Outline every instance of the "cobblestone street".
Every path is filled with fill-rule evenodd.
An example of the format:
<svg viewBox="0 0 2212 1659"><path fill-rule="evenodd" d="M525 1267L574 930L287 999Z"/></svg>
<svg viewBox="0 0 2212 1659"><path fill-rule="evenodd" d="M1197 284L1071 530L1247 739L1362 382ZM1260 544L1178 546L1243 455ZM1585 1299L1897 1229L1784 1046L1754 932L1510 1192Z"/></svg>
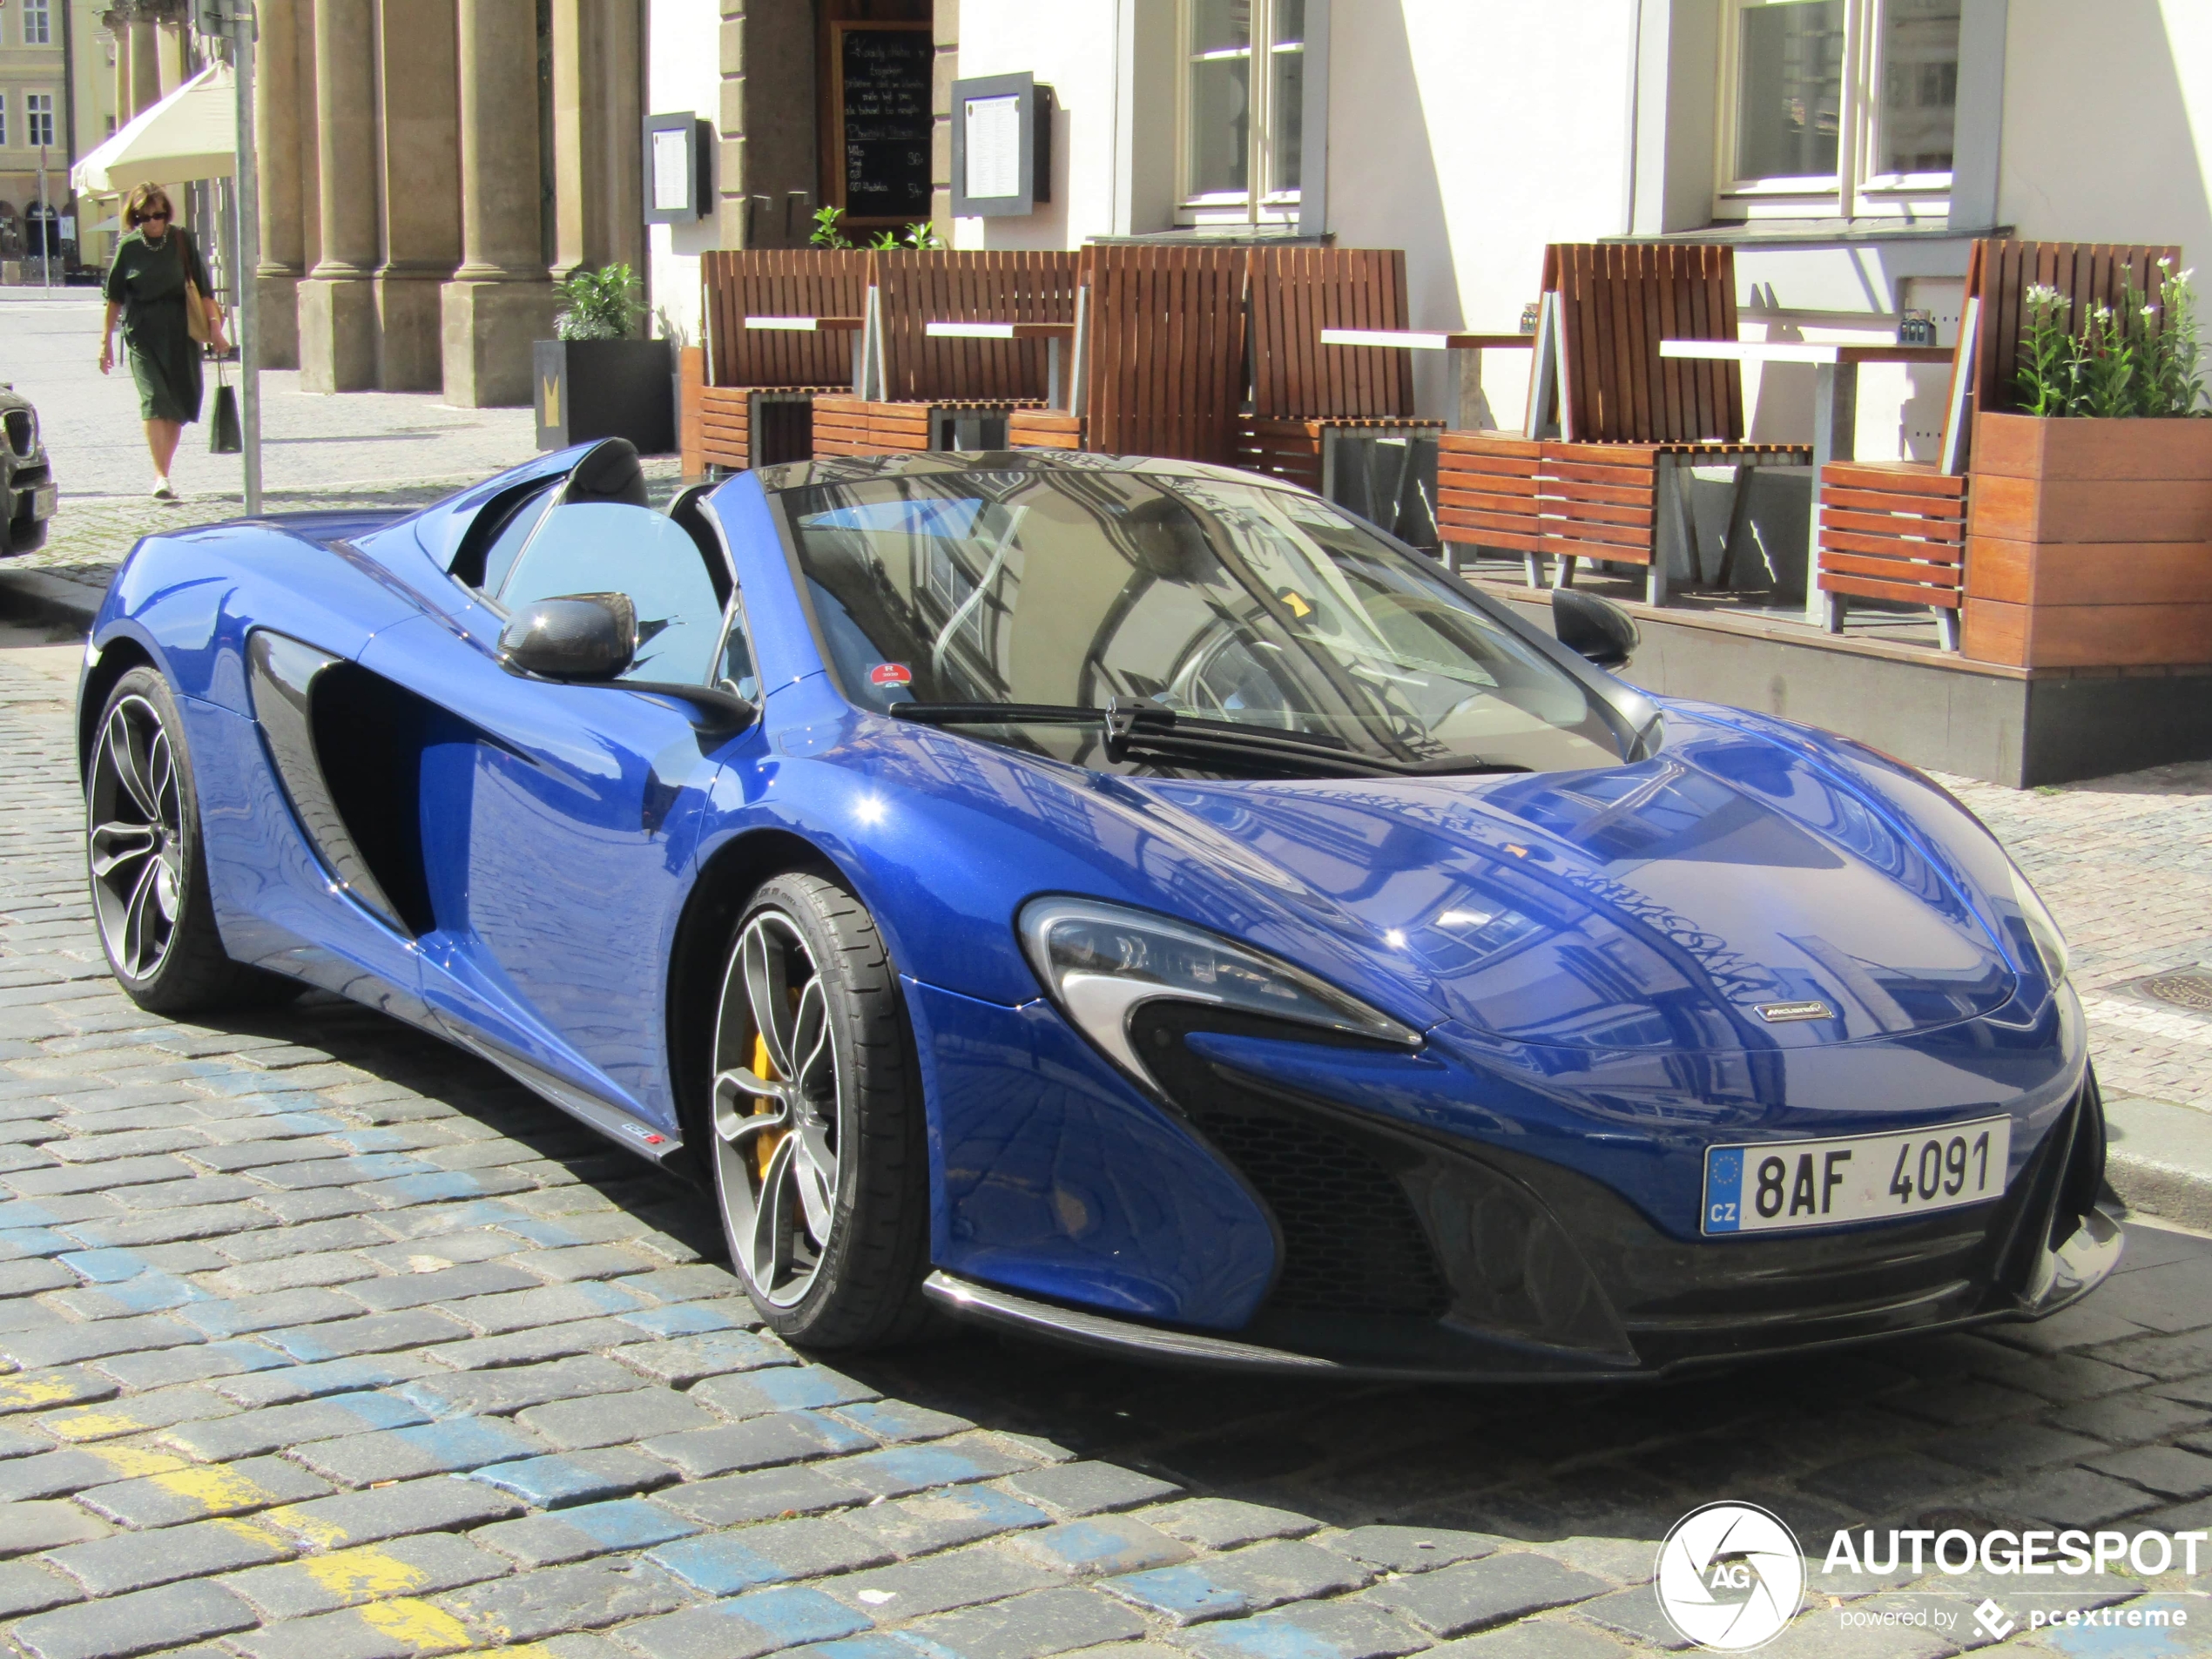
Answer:
<svg viewBox="0 0 2212 1659"><path fill-rule="evenodd" d="M1682 1649L1650 1588L1657 1540L1689 1508L1720 1497L1764 1503L1792 1524L1810 1556L1806 1612L1768 1652L1920 1659L1985 1643L1972 1609L1989 1597L2016 1650L2087 1656L2212 1652L2212 1607L2188 1579L1823 1578L1826 1542L1838 1527L2212 1527L2212 1244L2137 1225L2120 1277L2056 1320L1615 1392L1338 1386L1144 1371L966 1332L831 1370L762 1335L724 1268L705 1202L455 1051L332 998L217 1029L143 1015L111 987L85 907L67 716L78 651L15 637L0 653L0 745L12 763L0 821L0 1615L32 1659L104 1659L185 1649L212 1659L394 1659L489 1647L543 1659L1032 1659L1098 1649L1100 1659L1513 1659ZM2194 1628L2146 1633L2030 1629L2030 1615L2114 1604L2183 1609ZM2087 927L2054 894L2096 973L2124 978L2182 956L2129 958L2124 914Z"/></svg>

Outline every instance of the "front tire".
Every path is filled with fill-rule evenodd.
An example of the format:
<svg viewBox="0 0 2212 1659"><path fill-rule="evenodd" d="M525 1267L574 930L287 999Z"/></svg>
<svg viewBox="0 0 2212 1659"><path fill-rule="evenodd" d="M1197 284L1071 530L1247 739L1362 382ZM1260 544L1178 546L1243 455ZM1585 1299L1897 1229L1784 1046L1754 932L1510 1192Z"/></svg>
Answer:
<svg viewBox="0 0 2212 1659"><path fill-rule="evenodd" d="M810 873L777 875L756 891L737 927L726 958L715 1027L711 1112L716 1190L732 1258L765 1323L791 1341L825 1352L875 1346L914 1335L927 1318L918 1285L927 1266L927 1202L923 1104L894 968L867 908L842 885Z"/></svg>
<svg viewBox="0 0 2212 1659"><path fill-rule="evenodd" d="M174 1015L284 1000L300 989L293 982L232 961L225 953L213 914L190 755L176 701L158 671L141 665L121 676L105 703L86 785L88 876L95 916L112 974L136 1005L152 1013Z"/></svg>

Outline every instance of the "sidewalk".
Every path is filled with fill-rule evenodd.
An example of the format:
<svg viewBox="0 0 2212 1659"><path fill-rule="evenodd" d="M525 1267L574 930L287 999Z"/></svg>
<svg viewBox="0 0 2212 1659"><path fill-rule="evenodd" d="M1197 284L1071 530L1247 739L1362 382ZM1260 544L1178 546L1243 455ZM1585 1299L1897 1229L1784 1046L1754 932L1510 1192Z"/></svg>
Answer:
<svg viewBox="0 0 2212 1659"><path fill-rule="evenodd" d="M125 364L104 379L96 370L103 304L92 289L0 291L0 375L36 402L62 499L44 550L0 564L7 571L40 570L101 587L138 537L159 529L218 521L242 511L241 459L208 454L206 423L187 427L171 476L183 500L174 504L154 502L136 393ZM330 396L303 393L297 371L269 371L262 374L264 506L273 511L381 505L416 507L536 455L534 415L529 409L465 409L442 403L435 394L360 393ZM207 382L210 408L215 380L211 364Z"/></svg>

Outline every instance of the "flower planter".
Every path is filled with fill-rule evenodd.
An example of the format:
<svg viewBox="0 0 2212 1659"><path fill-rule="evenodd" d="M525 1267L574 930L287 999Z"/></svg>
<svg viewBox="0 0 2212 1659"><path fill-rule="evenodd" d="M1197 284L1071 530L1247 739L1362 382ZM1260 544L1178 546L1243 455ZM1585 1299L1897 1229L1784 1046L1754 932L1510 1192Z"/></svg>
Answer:
<svg viewBox="0 0 2212 1659"><path fill-rule="evenodd" d="M534 400L538 447L544 450L617 435L627 439L644 455L668 453L676 448L674 372L668 341L658 340L539 341L534 342Z"/></svg>
<svg viewBox="0 0 2212 1659"><path fill-rule="evenodd" d="M2027 668L2121 668L2212 664L2212 419L2048 419L2010 414L1983 414L1975 420L1969 482L1963 655Z"/></svg>

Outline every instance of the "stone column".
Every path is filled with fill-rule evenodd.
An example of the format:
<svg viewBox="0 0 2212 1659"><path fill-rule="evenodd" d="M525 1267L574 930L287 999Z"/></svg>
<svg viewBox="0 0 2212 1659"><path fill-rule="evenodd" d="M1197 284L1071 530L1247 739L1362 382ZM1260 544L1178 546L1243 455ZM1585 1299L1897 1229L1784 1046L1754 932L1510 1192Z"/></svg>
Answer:
<svg viewBox="0 0 2212 1659"><path fill-rule="evenodd" d="M462 262L442 294L445 401L463 407L512 407L532 402L531 341L550 335L555 300L541 249L539 125L537 116L536 14L532 0L459 0L460 145Z"/></svg>
<svg viewBox="0 0 2212 1659"><path fill-rule="evenodd" d="M619 260L643 273L641 16L638 0L552 0L556 227L555 277Z"/></svg>
<svg viewBox="0 0 2212 1659"><path fill-rule="evenodd" d="M301 263L309 271L320 259L320 152L319 112L315 102L315 28L313 0L293 0L293 21L296 38L293 59L297 110L298 169L300 180Z"/></svg>
<svg viewBox="0 0 2212 1659"><path fill-rule="evenodd" d="M455 163L458 146L455 21L453 0L383 0L379 10L382 137L381 158L384 258L375 274L380 384L384 390L435 391L442 385L442 284L452 275L461 254L459 188Z"/></svg>
<svg viewBox="0 0 2212 1659"><path fill-rule="evenodd" d="M185 26L180 17L173 14L158 18L155 26L158 62L157 78L159 95L164 97L174 91L187 78Z"/></svg>
<svg viewBox="0 0 2212 1659"><path fill-rule="evenodd" d="M162 94L157 24L146 17L134 17L129 24L129 57L131 89L130 109L133 115L158 102Z"/></svg>
<svg viewBox="0 0 2212 1659"><path fill-rule="evenodd" d="M132 28L129 20L119 13L109 12L104 18L114 44L115 99L118 127L126 125L135 113L132 58Z"/></svg>
<svg viewBox="0 0 2212 1659"><path fill-rule="evenodd" d="M811 8L759 0L723 0L721 91L717 124L721 141L718 172L719 246L731 248L804 246L811 234L810 212L821 204L816 91L817 32Z"/></svg>
<svg viewBox="0 0 2212 1659"><path fill-rule="evenodd" d="M315 31L315 89L319 132L320 256L298 290L302 390L319 394L368 389L377 386L376 314L372 279L380 257L375 173L376 127L374 91L374 0L314 0Z"/></svg>
<svg viewBox="0 0 2212 1659"><path fill-rule="evenodd" d="M935 50L933 68L932 175L932 221L940 239L948 248L953 245L951 148L952 84L958 77L959 0L934 0L932 14Z"/></svg>
<svg viewBox="0 0 2212 1659"><path fill-rule="evenodd" d="M297 0L260 0L254 94L259 186L260 258L256 274L260 306L258 318L260 367L293 368L299 367L298 286L307 269L300 146L301 109L298 56Z"/></svg>

